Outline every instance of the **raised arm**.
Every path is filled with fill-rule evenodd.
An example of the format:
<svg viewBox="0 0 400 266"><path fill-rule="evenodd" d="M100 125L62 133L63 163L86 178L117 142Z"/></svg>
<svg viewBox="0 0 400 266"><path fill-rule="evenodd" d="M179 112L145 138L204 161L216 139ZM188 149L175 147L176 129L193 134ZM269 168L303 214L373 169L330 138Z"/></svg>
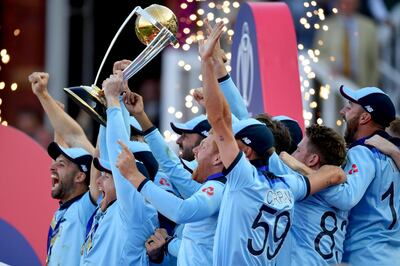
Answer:
<svg viewBox="0 0 400 266"><path fill-rule="evenodd" d="M78 123L67 114L57 103L49 94L47 88L49 76L48 73L40 72L34 72L28 78L31 83L33 92L37 97L46 113L47 114L56 134L63 139L68 146L73 147L79 147L83 148L93 155L94 152L94 147L87 138L83 130Z"/></svg>
<svg viewBox="0 0 400 266"><path fill-rule="evenodd" d="M217 181L209 181L202 186L205 188L212 186L214 190L212 195L207 194L207 190L203 189L199 190L189 198L184 200L170 193L159 187L139 173L135 166L134 159L127 146L123 143L119 142L122 148L122 151L117 160L117 166L121 173L158 211L169 219L179 224L197 222L218 212L223 193L224 185Z"/></svg>
<svg viewBox="0 0 400 266"><path fill-rule="evenodd" d="M47 88L49 76L48 73L40 72L34 72L28 78L31 83L33 93L37 96L51 123L54 129L55 139L60 145L64 145L68 147L81 147L93 155L95 154L95 149L86 136L84 131L76 121L65 112L61 103L57 101L49 95ZM91 196L94 201L97 200L99 193L96 181L98 175L91 174L89 187Z"/></svg>
<svg viewBox="0 0 400 266"><path fill-rule="evenodd" d="M240 120L245 119L250 117L244 100L241 95L239 90L226 70L225 63L227 60L224 50L220 46L220 41L218 40L214 48L213 54L214 70L217 79L221 90L225 97L228 103L232 113ZM212 29L207 19L205 19L204 24L208 35L211 35Z"/></svg>
<svg viewBox="0 0 400 266"><path fill-rule="evenodd" d="M221 36L223 27L223 23L217 23L206 41L200 39L199 46L199 51L202 62L201 66L203 79L203 90L206 110L208 115L208 119L213 129L214 139L218 147L221 157L221 159L225 167L228 168L240 152L233 134L232 129L231 113L228 105L222 93L219 89L217 79L214 72L213 63L213 58L212 58L215 46Z"/></svg>
<svg viewBox="0 0 400 266"><path fill-rule="evenodd" d="M129 111L137 120L141 126L143 131L146 133L145 138L152 152L158 163L161 170L167 175L178 191L184 198L188 198L198 190L201 185L192 179L191 173L184 167L179 158L168 146L158 130L154 126L144 111L144 106L142 97L138 94L131 92L124 95L124 101Z"/></svg>
<svg viewBox="0 0 400 266"><path fill-rule="evenodd" d="M400 151L399 147L398 147L391 142L384 138L378 135L374 135L374 136L370 138L365 141L365 144L373 146L383 153L391 157L396 164L399 169L400 167Z"/></svg>
<svg viewBox="0 0 400 266"><path fill-rule="evenodd" d="M100 192L97 185L97 179L100 175L100 171L95 167L94 166L92 161L92 163L90 173L90 183L89 187L90 193L91 196L94 201L98 201L97 200L100 194ZM96 147L93 156L93 158L100 157L99 148L99 140L97 140Z"/></svg>
<svg viewBox="0 0 400 266"><path fill-rule="evenodd" d="M102 83L107 103L107 120L106 135L107 149L115 186L117 198L117 203L121 210L127 222L132 223L131 226L136 226L148 220L153 213L149 210L142 197L121 174L116 166L116 162L120 151L120 147L117 142L122 139L126 144L129 140L128 132L123 128L125 127L119 97L123 86L122 73L118 73L117 75L113 75Z"/></svg>

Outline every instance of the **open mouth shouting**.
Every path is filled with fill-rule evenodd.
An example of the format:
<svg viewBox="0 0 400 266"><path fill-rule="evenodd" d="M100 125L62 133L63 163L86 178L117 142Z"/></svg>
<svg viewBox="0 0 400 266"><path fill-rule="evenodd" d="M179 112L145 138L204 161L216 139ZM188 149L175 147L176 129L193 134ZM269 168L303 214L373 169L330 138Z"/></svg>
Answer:
<svg viewBox="0 0 400 266"><path fill-rule="evenodd" d="M51 175L52 185L51 190L54 191L58 189L60 185L60 180L57 174L56 173L52 173Z"/></svg>

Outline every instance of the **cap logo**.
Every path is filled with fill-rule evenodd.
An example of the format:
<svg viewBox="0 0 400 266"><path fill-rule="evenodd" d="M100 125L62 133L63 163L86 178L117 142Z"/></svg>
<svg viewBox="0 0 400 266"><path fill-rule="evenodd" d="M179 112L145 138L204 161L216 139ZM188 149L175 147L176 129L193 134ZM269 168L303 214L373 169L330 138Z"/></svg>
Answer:
<svg viewBox="0 0 400 266"><path fill-rule="evenodd" d="M244 137L243 139L242 137L242 141L246 144L248 145L252 142L251 141L248 137Z"/></svg>
<svg viewBox="0 0 400 266"><path fill-rule="evenodd" d="M209 136L209 135L208 131L205 130L201 132L204 136Z"/></svg>
<svg viewBox="0 0 400 266"><path fill-rule="evenodd" d="M369 105L368 105L364 107L366 108L365 109L369 112L370 112L370 113L374 111L374 109Z"/></svg>
<svg viewBox="0 0 400 266"><path fill-rule="evenodd" d="M87 168L86 165L81 165L81 169L85 172L87 172Z"/></svg>

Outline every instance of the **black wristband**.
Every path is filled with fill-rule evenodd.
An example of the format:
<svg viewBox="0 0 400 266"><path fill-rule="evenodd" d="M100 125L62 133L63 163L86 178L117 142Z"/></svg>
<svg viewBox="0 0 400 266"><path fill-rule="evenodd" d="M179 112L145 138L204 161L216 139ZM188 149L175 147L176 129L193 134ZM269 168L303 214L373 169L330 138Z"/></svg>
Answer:
<svg viewBox="0 0 400 266"><path fill-rule="evenodd" d="M166 255L168 255L169 251L168 250L168 246L171 241L176 237L172 236L167 236L165 245L164 246L164 250Z"/></svg>
<svg viewBox="0 0 400 266"><path fill-rule="evenodd" d="M153 126L148 129L144 131L143 132L144 137L145 136L152 132L153 131L157 129L155 126Z"/></svg>
<svg viewBox="0 0 400 266"><path fill-rule="evenodd" d="M225 76L218 79L218 83L220 83L230 78L230 75L228 74L226 75Z"/></svg>
<svg viewBox="0 0 400 266"><path fill-rule="evenodd" d="M143 180L140 184L137 189L138 192L140 192L143 187L146 183L150 181L150 180L146 178L146 179Z"/></svg>

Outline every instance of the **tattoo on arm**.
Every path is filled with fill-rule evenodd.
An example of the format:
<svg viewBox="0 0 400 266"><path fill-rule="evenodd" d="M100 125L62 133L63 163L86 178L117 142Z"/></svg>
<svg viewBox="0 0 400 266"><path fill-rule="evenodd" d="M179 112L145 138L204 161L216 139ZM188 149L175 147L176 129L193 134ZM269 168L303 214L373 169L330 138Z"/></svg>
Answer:
<svg viewBox="0 0 400 266"><path fill-rule="evenodd" d="M224 138L221 134L219 137L219 141L224 141Z"/></svg>

